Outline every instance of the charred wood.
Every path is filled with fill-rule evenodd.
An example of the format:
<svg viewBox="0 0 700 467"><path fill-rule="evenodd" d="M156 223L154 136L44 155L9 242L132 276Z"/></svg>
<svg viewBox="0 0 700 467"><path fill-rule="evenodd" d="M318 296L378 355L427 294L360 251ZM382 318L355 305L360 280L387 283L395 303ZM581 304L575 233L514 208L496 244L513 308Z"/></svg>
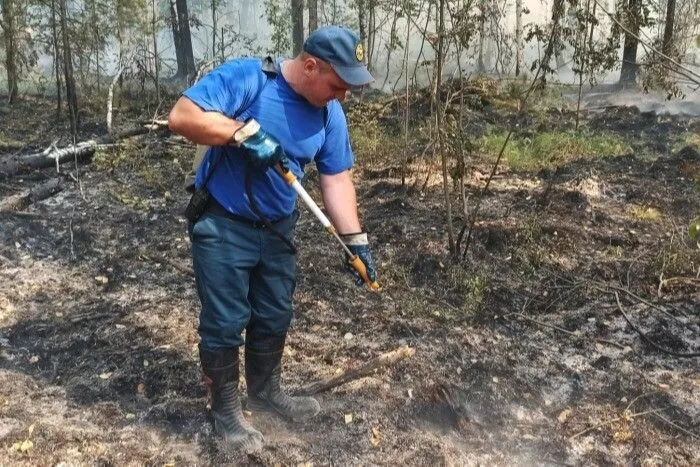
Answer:
<svg viewBox="0 0 700 467"><path fill-rule="evenodd" d="M59 192L62 188L60 178L55 178L34 187L19 194L9 196L0 201L0 212L15 211L20 211L25 209L33 203L47 198Z"/></svg>

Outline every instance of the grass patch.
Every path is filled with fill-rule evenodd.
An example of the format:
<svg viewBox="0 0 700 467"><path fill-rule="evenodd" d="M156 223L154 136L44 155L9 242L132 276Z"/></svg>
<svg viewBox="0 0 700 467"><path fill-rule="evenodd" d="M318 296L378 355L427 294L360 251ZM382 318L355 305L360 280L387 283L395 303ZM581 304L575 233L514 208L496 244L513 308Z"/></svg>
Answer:
<svg viewBox="0 0 700 467"><path fill-rule="evenodd" d="M524 171L552 168L581 159L590 159L598 157L626 154L631 150L630 146L619 137L607 134L593 134L569 132L542 132L531 137L519 138L511 138L503 153L511 169ZM479 142L480 151L490 158L494 158L498 155L506 137L506 133L499 132L486 135Z"/></svg>
<svg viewBox="0 0 700 467"><path fill-rule="evenodd" d="M25 144L20 141L16 140L8 136L4 131L0 131L0 150L4 151L6 150L21 149Z"/></svg>
<svg viewBox="0 0 700 467"><path fill-rule="evenodd" d="M399 135L392 135L387 129L383 128L377 120L369 120L358 125L352 125L349 127L351 143L354 151L357 156L357 164L369 166L384 161L396 161L400 160L399 156L403 154L405 143L403 133Z"/></svg>
<svg viewBox="0 0 700 467"><path fill-rule="evenodd" d="M663 216L659 210L655 208L648 206L633 205L628 206L628 211L632 217L638 220L653 221L657 221L661 220Z"/></svg>
<svg viewBox="0 0 700 467"><path fill-rule="evenodd" d="M449 270L448 282L450 286L459 296L462 302L461 310L464 314L469 315L476 313L481 309L484 301L486 289L486 279L485 275L468 271L464 267L456 266Z"/></svg>
<svg viewBox="0 0 700 467"><path fill-rule="evenodd" d="M686 132L681 134L678 139L673 146L673 152L677 152L687 146L691 146L697 150L700 150L700 134L692 132Z"/></svg>

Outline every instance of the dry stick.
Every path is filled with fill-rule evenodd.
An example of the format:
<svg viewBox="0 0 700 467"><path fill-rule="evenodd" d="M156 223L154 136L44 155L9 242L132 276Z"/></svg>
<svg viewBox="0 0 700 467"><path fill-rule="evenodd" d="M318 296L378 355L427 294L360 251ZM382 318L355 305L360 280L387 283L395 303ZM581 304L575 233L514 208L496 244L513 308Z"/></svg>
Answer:
<svg viewBox="0 0 700 467"><path fill-rule="evenodd" d="M568 335L576 338L588 340L592 340L596 342L613 346L622 350L626 347L616 342L604 339L594 338L588 338L585 336L576 334L576 333L557 326L541 322L529 317L528 317L521 313L511 313L508 315L515 315L541 326L557 330L564 333Z"/></svg>
<svg viewBox="0 0 700 467"><path fill-rule="evenodd" d="M623 415L610 420L605 421L581 431L569 437L570 441L589 432L607 425L623 420L627 420L652 413L652 414L656 414L660 410L648 410L646 411L640 412L628 415Z"/></svg>
<svg viewBox="0 0 700 467"><path fill-rule="evenodd" d="M310 385L303 389L302 393L308 395L312 395L320 393L354 380L367 376L377 369L383 366L389 366L415 354L415 349L408 346L403 346L392 351L385 353L374 359L356 368L347 371L337 376Z"/></svg>
<svg viewBox="0 0 700 467"><path fill-rule="evenodd" d="M74 242L73 221L73 217L75 213L75 207L73 206L72 212L69 221L70 243L70 248L71 258L75 260Z"/></svg>
<svg viewBox="0 0 700 467"><path fill-rule="evenodd" d="M628 295L638 300L648 306L657 309L662 312L668 317L677 321L680 321L679 318L671 314L666 310L660 306L652 303L636 294L628 289L624 287L592 281L592 284L594 284L598 290L604 293L611 293L610 290L605 290L604 287L607 287L614 290L626 293Z"/></svg>
<svg viewBox="0 0 700 467"><path fill-rule="evenodd" d="M664 279L662 274L659 279L659 284L657 292L660 297L662 293L662 288L666 285L672 283L685 283L694 284L700 288L700 278L686 277L672 277Z"/></svg>
<svg viewBox="0 0 700 467"><path fill-rule="evenodd" d="M696 357L700 356L700 352L685 353L681 353L669 350L657 344L646 336L644 333L633 324L625 312L619 299L619 296L617 292L614 293L619 311L620 311L628 323L642 338L642 339L655 348L660 351L668 354L674 356L685 358L689 358Z"/></svg>
<svg viewBox="0 0 700 467"><path fill-rule="evenodd" d="M184 264L179 263L166 257L154 258L144 254L141 254L140 257L145 260L154 263L165 263L171 266L177 270L190 276L194 276L194 272L193 268Z"/></svg>
<svg viewBox="0 0 700 467"><path fill-rule="evenodd" d="M682 432L696 439L700 439L700 436L688 430L669 420L663 417L657 413L653 414L666 423L676 428Z"/></svg>
<svg viewBox="0 0 700 467"><path fill-rule="evenodd" d="M615 22L625 33L630 35L638 41L642 46L663 58L680 69L684 70L688 74L681 73L677 70L673 70L692 81L695 84L700 85L700 75L692 70L684 66L667 55L649 45L637 35L632 32L613 15L606 10L604 6L600 4L598 0L593 0L603 12Z"/></svg>

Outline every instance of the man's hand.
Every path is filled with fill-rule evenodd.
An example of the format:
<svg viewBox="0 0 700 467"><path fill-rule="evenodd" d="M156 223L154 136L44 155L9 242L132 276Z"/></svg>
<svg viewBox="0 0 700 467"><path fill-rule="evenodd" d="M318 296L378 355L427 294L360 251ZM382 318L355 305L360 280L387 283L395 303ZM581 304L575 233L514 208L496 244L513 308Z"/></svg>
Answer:
<svg viewBox="0 0 700 467"><path fill-rule="evenodd" d="M376 266L371 253L366 233L359 233L355 234L340 235L343 241L351 252L359 258L365 266L367 271L367 275L371 283L375 283L377 279L377 275ZM352 273L355 278L355 284L359 286L363 285L365 281L355 269L350 265L346 254L345 267Z"/></svg>
<svg viewBox="0 0 700 467"><path fill-rule="evenodd" d="M285 152L277 140L262 129L257 121L249 119L246 124L235 132L232 138L231 144L242 149L245 159L252 165L258 168L265 169L278 163L285 158Z"/></svg>

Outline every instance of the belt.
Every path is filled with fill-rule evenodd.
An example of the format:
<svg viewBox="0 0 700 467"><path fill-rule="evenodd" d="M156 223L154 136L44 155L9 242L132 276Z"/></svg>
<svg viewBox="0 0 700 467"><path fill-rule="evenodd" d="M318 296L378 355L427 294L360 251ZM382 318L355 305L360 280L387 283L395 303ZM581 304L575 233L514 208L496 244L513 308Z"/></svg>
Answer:
<svg viewBox="0 0 700 467"><path fill-rule="evenodd" d="M265 223L259 220L254 220L240 215L234 214L225 209L222 205L211 196L204 212L220 217L231 219L231 220L244 223L254 228L259 229L266 228ZM269 221L270 224L275 225L288 219L292 215L281 218L277 220L273 220Z"/></svg>

